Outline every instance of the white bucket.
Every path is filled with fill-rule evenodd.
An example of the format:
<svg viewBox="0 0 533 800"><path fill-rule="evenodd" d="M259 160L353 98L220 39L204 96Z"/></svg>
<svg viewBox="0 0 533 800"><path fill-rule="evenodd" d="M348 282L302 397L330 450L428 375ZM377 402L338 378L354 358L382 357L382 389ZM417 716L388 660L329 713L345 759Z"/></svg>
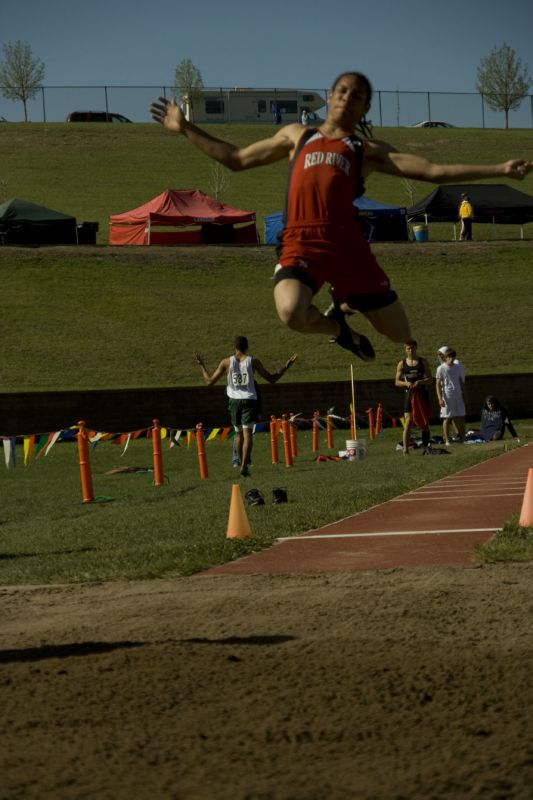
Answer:
<svg viewBox="0 0 533 800"><path fill-rule="evenodd" d="M367 454L366 439L359 439L355 440L346 440L346 449L348 460L362 460L366 458Z"/></svg>

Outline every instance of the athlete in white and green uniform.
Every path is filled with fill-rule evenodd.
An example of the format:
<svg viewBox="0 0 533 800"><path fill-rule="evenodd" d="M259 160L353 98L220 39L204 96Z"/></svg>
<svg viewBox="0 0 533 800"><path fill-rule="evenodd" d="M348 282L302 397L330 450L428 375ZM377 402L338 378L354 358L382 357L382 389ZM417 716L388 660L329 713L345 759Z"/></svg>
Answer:
<svg viewBox="0 0 533 800"><path fill-rule="evenodd" d="M245 476L249 474L247 463L249 465L253 439L252 434L254 425L258 417L258 403L255 385L254 371L270 383L276 383L298 357L294 353L277 373L271 373L265 368L260 360L247 354L248 348L248 340L243 336L237 336L234 342L235 353L222 360L216 370L210 375L205 366L203 360L199 354L195 352L194 356L202 371L202 375L207 385L214 385L225 373L227 381L226 389L229 400L229 408L231 416L231 420L236 432L236 445L241 467L241 475Z"/></svg>

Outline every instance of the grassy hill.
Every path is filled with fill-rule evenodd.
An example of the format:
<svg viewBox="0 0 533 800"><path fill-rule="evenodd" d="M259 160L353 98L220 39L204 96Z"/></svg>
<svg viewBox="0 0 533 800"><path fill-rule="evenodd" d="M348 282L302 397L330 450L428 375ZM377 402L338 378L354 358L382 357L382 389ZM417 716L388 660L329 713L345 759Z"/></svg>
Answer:
<svg viewBox="0 0 533 800"><path fill-rule="evenodd" d="M106 248L108 216L141 204L166 188L200 188L212 194L212 163L182 138L167 133L155 124L21 124L0 125L0 200L16 196L76 215L79 221L99 221L101 246L80 248L0 249L3 309L2 387L4 391L97 387L194 385L200 382L190 351L200 349L213 369L237 333L248 334L253 350L271 365L282 363L291 352L298 351L301 358L291 380L342 380L347 378L348 354L317 337L300 336L285 329L275 316L270 278L276 258L272 248ZM510 240L482 242L482 226L475 226L475 243L451 243L451 225L441 225L442 242L438 242L439 226L431 226L431 243L375 245L379 260L392 278L407 309L422 353L432 357L442 343L456 346L470 373L530 371L531 326L523 293L533 260L533 241L518 241L519 228L508 225ZM436 161L501 161L512 156L533 157L531 131L402 129L384 129L377 133L402 150L424 153ZM287 170L285 162L257 170L231 174L224 200L257 212L260 228L263 216L282 207ZM409 205L408 187L416 201L432 190L432 184L411 183L379 175L370 179L367 193L379 201ZM365 319L357 321L360 330L370 335L377 349L377 363L359 368L367 378L391 378L402 349L372 332ZM270 128L253 126L212 126L212 131L241 145L268 134ZM533 178L526 179L519 187L533 193ZM329 301L324 290L316 300L322 309ZM498 238L506 235L505 226L497 226Z"/></svg>
<svg viewBox="0 0 533 800"><path fill-rule="evenodd" d="M99 246L74 248L0 248L0 274L2 282L2 391L149 386L198 385L201 377L190 353L197 348L212 370L231 349L234 336L242 333L250 337L251 351L272 368L283 363L293 350L301 356L290 375L290 381L349 379L350 354L319 336L304 336L290 331L278 321L273 302L271 277L275 261L272 248L113 248ZM470 375L531 371L531 313L525 294L533 260L533 241L508 243L384 244L374 247L379 259L391 277L406 308L422 354L434 362L437 348L444 344L455 346ZM403 348L377 335L362 316L353 325L371 338L378 354L375 364L356 364L357 378L392 378ZM324 288L317 297L317 305L324 309L330 300Z"/></svg>

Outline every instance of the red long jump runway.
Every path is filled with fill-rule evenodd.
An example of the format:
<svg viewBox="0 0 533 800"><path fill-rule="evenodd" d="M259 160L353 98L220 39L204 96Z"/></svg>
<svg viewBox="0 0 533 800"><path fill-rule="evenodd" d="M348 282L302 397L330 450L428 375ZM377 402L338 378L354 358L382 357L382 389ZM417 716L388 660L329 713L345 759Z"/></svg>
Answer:
<svg viewBox="0 0 533 800"><path fill-rule="evenodd" d="M533 445L521 447L347 518L296 537L281 538L269 549L213 569L203 574L276 574L348 571L418 566L457 566L471 563L474 545L487 541L522 504L529 468L533 466Z"/></svg>

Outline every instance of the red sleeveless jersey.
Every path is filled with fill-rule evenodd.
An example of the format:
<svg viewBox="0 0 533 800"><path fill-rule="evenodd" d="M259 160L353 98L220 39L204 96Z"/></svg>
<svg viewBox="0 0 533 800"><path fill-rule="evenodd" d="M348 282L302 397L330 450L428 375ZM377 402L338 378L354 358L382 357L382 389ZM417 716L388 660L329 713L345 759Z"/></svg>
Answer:
<svg viewBox="0 0 533 800"><path fill-rule="evenodd" d="M340 300L357 295L387 293L391 291L390 281L378 264L363 233L353 200L364 193L361 166L365 143L356 137L348 136L341 139L328 138L318 131L311 130L303 134L290 165L284 228L280 236L279 263L275 275L276 282L285 277L297 277L317 292L325 281L333 285L335 297Z"/></svg>
<svg viewBox="0 0 533 800"><path fill-rule="evenodd" d="M342 139L329 139L317 130L299 148L291 163L290 168L285 221L287 229L309 225L331 225L335 227L352 226L358 212L353 203L354 199L364 193L364 186L361 175L361 165L364 143L356 137L346 137Z"/></svg>

